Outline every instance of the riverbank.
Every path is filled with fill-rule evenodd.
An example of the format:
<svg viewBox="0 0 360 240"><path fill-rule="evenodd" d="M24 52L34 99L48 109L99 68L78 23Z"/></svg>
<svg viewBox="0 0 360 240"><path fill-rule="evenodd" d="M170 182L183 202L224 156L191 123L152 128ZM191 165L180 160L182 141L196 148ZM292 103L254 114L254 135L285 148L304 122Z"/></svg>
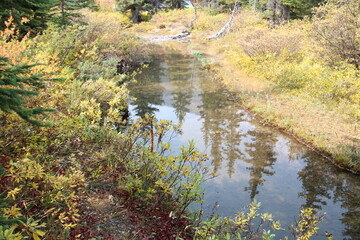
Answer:
<svg viewBox="0 0 360 240"><path fill-rule="evenodd" d="M223 83L226 88L235 93L236 99L240 104L254 114L259 121L278 129L290 135L309 148L321 155L327 160L341 168L356 174L360 174L358 165L359 157L359 144L358 123L345 114L340 110L314 99L307 99L299 96L273 91L273 83L249 76L232 64L225 58L219 58L219 54L216 49L218 47L216 42L212 46L194 43L194 48L204 53L204 57L213 62L208 67L215 75L217 79Z"/></svg>
<svg viewBox="0 0 360 240"><path fill-rule="evenodd" d="M357 174L360 169L360 156L359 111L359 83L358 70L352 65L342 61L330 68L327 62L319 59L324 46L319 46L311 36L313 23L296 21L274 29L267 28L266 22L257 14L249 10L242 10L235 19L233 30L223 38L211 40L206 39L220 30L230 17L225 14L211 15L205 11L198 11L198 18L194 21L194 12L190 9L157 14L150 22L134 26L133 31L147 36L178 33L185 29L189 29L193 21L193 28L188 45L189 51L195 54L224 84L230 91L235 92L241 104L250 110L265 122L283 130L340 167Z"/></svg>

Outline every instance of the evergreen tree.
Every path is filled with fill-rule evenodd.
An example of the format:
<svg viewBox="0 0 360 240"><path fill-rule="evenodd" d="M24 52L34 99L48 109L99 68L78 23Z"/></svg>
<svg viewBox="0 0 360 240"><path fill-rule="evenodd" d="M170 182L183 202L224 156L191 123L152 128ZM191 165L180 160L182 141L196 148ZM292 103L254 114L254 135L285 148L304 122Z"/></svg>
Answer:
<svg viewBox="0 0 360 240"><path fill-rule="evenodd" d="M169 5L169 8L183 8L185 6L186 2L183 0L165 0L164 4L165 3Z"/></svg>
<svg viewBox="0 0 360 240"><path fill-rule="evenodd" d="M282 0L282 4L286 6L290 9L290 15L291 19L300 18L302 18L307 15L311 15L312 11L312 8L319 6L320 4L325 2L325 0Z"/></svg>
<svg viewBox="0 0 360 240"><path fill-rule="evenodd" d="M2 0L0 6L0 29L2 30L6 28L4 22L9 19L10 15L14 18L14 22L20 31L20 38L29 32L33 36L45 29L47 27L46 22L49 21L51 8L53 7L53 0ZM20 24L22 18L26 18L28 21L24 24Z"/></svg>
<svg viewBox="0 0 360 240"><path fill-rule="evenodd" d="M64 26L71 25L73 20L82 16L81 14L77 12L77 11L81 9L86 8L96 9L96 6L94 0L55 0L53 9L52 17L52 21L59 25L60 26Z"/></svg>
<svg viewBox="0 0 360 240"><path fill-rule="evenodd" d="M160 7L163 2L163 0L116 0L118 10L122 12L126 12L126 11L130 10L132 15L131 20L135 23L141 22L142 20L140 13L142 11L147 11L151 14L155 13Z"/></svg>
<svg viewBox="0 0 360 240"><path fill-rule="evenodd" d="M303 18L304 16L311 15L312 11L314 7L318 6L326 0L267 0L266 7L267 15L269 21L271 25L277 25L281 23L290 19L294 19Z"/></svg>
<svg viewBox="0 0 360 240"><path fill-rule="evenodd" d="M0 57L0 110L6 113L15 112L22 118L27 121L35 125L42 126L47 125L34 119L37 115L42 114L48 111L55 111L52 109L38 107L31 109L23 107L26 103L25 97L29 97L37 95L36 89L44 87L44 79L42 75L38 74L31 74L30 68L35 65L15 65L11 64L8 58ZM35 90L27 90L30 88Z"/></svg>

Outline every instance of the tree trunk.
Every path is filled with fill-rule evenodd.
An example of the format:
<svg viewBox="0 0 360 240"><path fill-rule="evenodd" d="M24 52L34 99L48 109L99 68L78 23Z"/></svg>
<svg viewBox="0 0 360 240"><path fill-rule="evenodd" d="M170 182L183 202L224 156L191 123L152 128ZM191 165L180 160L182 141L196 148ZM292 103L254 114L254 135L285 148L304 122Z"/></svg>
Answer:
<svg viewBox="0 0 360 240"><path fill-rule="evenodd" d="M269 15L268 20L270 24L270 26L273 26L278 25L290 19L290 11L288 7L288 6L281 4L281 0L268 0L267 5L267 11Z"/></svg>
<svg viewBox="0 0 360 240"><path fill-rule="evenodd" d="M190 31L194 30L195 26L194 25L195 22L198 18L197 9L197 5L196 7L195 3L193 3L194 9L194 16L190 23L190 28L189 32L192 32Z"/></svg>
<svg viewBox="0 0 360 240"><path fill-rule="evenodd" d="M152 5L154 9L154 13L155 11L156 13L159 8L160 10L161 2L160 0L153 0Z"/></svg>
<svg viewBox="0 0 360 240"><path fill-rule="evenodd" d="M61 23L60 23L63 28L65 27L65 20L66 22L65 17L65 4L64 0L61 0L60 2L61 18Z"/></svg>
<svg viewBox="0 0 360 240"><path fill-rule="evenodd" d="M139 23L141 19L140 18L140 7L136 5L132 7L131 10L132 15L131 20L131 21L135 23Z"/></svg>

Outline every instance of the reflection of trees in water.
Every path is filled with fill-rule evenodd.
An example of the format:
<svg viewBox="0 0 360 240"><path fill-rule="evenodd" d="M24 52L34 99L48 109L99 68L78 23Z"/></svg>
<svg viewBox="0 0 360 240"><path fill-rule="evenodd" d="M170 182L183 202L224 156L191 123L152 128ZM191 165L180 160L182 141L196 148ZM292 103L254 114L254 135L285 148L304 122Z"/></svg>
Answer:
<svg viewBox="0 0 360 240"><path fill-rule="evenodd" d="M172 96L173 103L172 105L175 110L175 113L177 117L180 124L182 124L184 120L186 113L189 112L189 108L188 107L191 102L192 94L192 92L191 91L185 92L180 92L177 88L172 94L173 98ZM180 88L182 87L180 83L177 87Z"/></svg>
<svg viewBox="0 0 360 240"><path fill-rule="evenodd" d="M190 111L189 107L191 103L191 101L193 94L193 86L192 81L193 75L199 68L194 68L194 64L196 60L190 57L185 57L184 55L176 54L171 54L167 59L169 62L169 68L167 69L168 73L169 79L172 83L173 88L171 92L172 107L175 109L175 113L178 119L179 123L182 123L185 117L186 113Z"/></svg>
<svg viewBox="0 0 360 240"><path fill-rule="evenodd" d="M273 149L276 142L276 138L271 132L255 131L242 132L240 125L242 121L246 121L244 113L238 110L238 107L227 100L227 95L223 90L219 89L216 91L208 92L204 91L201 95L202 100L202 104L199 108L201 117L204 121L202 130L204 134L204 140L206 145L210 145L211 159L215 170L219 169L224 159L227 161L227 170L230 178L234 172L234 165L235 161L244 160L252 166L247 168L250 172L249 187L246 188L246 191L250 190L250 196L252 200L258 192L257 188L264 183L264 175L273 175L272 166L276 160ZM242 151L241 142L246 135L252 135L253 141L245 143L248 158Z"/></svg>
<svg viewBox="0 0 360 240"><path fill-rule="evenodd" d="M139 81L131 86L130 87L130 96L134 98L134 100L131 100L131 104L135 106L134 110L139 117L143 117L147 114L154 114L158 109L155 105L162 105L164 101L162 97L164 89L161 85L161 78L164 73L164 66L161 66L161 59L152 58L153 60L148 68L143 69L142 73L137 75L136 78Z"/></svg>
<svg viewBox="0 0 360 240"><path fill-rule="evenodd" d="M344 214L343 212L341 220L346 226L346 230L342 233L347 236L351 236L351 239L360 239L360 192L359 185L354 183L346 183L344 180L342 188L336 188L340 190L335 191L335 196L342 196L343 200L342 201L342 207L348 209Z"/></svg>
<svg viewBox="0 0 360 240"><path fill-rule="evenodd" d="M207 92L205 91L200 94L202 101L202 105L198 106L200 110L200 115L203 120L203 125L202 130L204 137L205 144L211 146L210 153L211 151L210 157L215 171L217 171L221 165L222 159L223 159L222 152L222 144L225 139L225 131L223 134L224 126L224 119L221 115L222 109L224 109L226 105L226 98L223 94L214 92Z"/></svg>
<svg viewBox="0 0 360 240"><path fill-rule="evenodd" d="M241 140L243 135L239 130L240 124L244 117L244 114L235 107L227 100L227 95L219 87L217 91L204 92L200 94L202 101L202 105L199 106L201 118L204 120L202 130L204 134L204 138L205 144L211 146L210 150L211 154L212 163L216 171L222 164L223 159L227 160L227 168L230 178L234 171L234 165L235 161L241 159L243 156L240 149Z"/></svg>
<svg viewBox="0 0 360 240"><path fill-rule="evenodd" d="M244 159L244 161L251 165L247 168L250 172L249 186L245 188L246 191L250 191L250 199L254 200L255 197L259 192L257 188L265 183L264 175L272 176L276 172L272 171L273 165L276 160L274 149L277 140L275 134L271 132L267 132L264 128L263 130L256 130L248 131L248 135L252 136L252 141L245 144L246 146L246 151L249 157Z"/></svg>
<svg viewBox="0 0 360 240"><path fill-rule="evenodd" d="M299 179L303 182L303 191L299 193L299 197L303 198L307 201L303 207L312 207L320 210L327 204L325 200L331 200L335 203L340 202L342 208L347 209L342 215L341 221L345 224L346 228L342 235L351 237L351 239L360 239L360 190L359 179L354 178L354 175L340 170L332 164L324 162L324 159L317 160L315 154L307 153L304 157L305 161L307 164L298 174Z"/></svg>
<svg viewBox="0 0 360 240"><path fill-rule="evenodd" d="M341 186L338 185L335 190L335 198L341 200L342 204L340 205L344 208L348 210L342 214L341 221L346 225L346 229L343 233L344 235L351 236L351 239L360 239L360 187L359 182L355 183L349 179L345 178L341 180Z"/></svg>
<svg viewBox="0 0 360 240"><path fill-rule="evenodd" d="M325 164L321 165L317 164L318 161L312 159L307 157L308 156L303 156L307 165L302 170L298 172L299 179L303 182L303 192L299 193L299 197L304 198L306 201L304 207L311 207L317 209L321 209L321 205L322 206L326 205L326 199L331 199L331 196L329 190L334 187L332 186L334 183L329 175L323 173L328 173L329 169L329 165Z"/></svg>
<svg viewBox="0 0 360 240"><path fill-rule="evenodd" d="M164 98L163 98L165 89L161 84L165 82L171 82L172 89L170 89L172 98L172 106L175 110L175 113L180 123L183 121L186 114L189 110L188 106L190 105L193 94L192 92L193 88L190 79L192 78L194 59L190 57L185 57L181 54L177 53L165 54L155 55L149 67L143 70L143 72L136 77L139 81L131 87L131 97L136 98L130 103L135 106L136 115L143 117L146 113L153 114L158 110L157 105L164 105Z"/></svg>
<svg viewBox="0 0 360 240"><path fill-rule="evenodd" d="M239 131L240 125L240 121L244 116L243 112L238 111L236 107L233 106L223 109L224 112L222 116L226 116L225 124L224 128L227 130L225 140L225 149L226 159L228 159L228 173L230 178L234 172L234 164L236 160L240 160L245 155L241 151L240 145L243 134Z"/></svg>

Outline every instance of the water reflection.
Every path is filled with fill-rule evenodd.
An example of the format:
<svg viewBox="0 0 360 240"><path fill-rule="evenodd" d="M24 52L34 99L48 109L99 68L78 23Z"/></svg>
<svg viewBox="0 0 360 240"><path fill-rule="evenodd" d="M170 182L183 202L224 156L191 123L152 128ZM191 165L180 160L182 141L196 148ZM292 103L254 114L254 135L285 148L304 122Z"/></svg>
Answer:
<svg viewBox="0 0 360 240"><path fill-rule="evenodd" d="M132 114L138 116L143 116L147 113L154 114L160 118L170 119L183 124L183 135L173 140L173 145L178 147L189 139L195 139L198 148L209 155L212 165L217 171L219 176L204 185L206 189L205 199L210 209L216 201L221 205L219 209L221 215L230 215L240 210L248 203L255 199L263 203L262 211L267 211L273 213L276 219L280 219L285 228L293 221L301 207L312 207L327 213L326 220L320 227L323 231L328 231L334 233L334 239L360 239L360 177L339 170L296 142L270 128L265 127L257 123L245 112L228 99L228 93L205 72L200 67L196 59L168 49L166 54L160 49L156 49L157 54L149 68L144 70L142 74L137 77L139 82L131 87L131 96L137 99L130 102ZM280 232L276 237L282 237L290 233Z"/></svg>
<svg viewBox="0 0 360 240"><path fill-rule="evenodd" d="M298 174L299 178L303 184L303 191L299 193L299 197L306 199L306 203L302 206L307 207L311 207L322 210L327 205L339 203L343 208L348 210L343 212L342 211L340 219L346 226L342 233L347 236L352 237L349 239L360 239L360 189L359 182L354 180L354 176L346 172L337 170L333 165L326 165L322 164L318 161L312 161L311 154L308 153L309 156L305 160L307 164Z"/></svg>
<svg viewBox="0 0 360 240"><path fill-rule="evenodd" d="M166 78L167 74L161 66L163 62L159 61L155 61L151 63L151 68L157 69L160 71L153 71L148 68L144 68L143 73L145 77L141 79L141 84L134 84L131 86L131 96L133 97L130 104L134 106L134 110L133 110L138 117L143 117L147 114L154 114L158 111L158 107L164 103L162 96L165 89L161 85L161 79Z"/></svg>
<svg viewBox="0 0 360 240"><path fill-rule="evenodd" d="M259 192L257 188L265 182L264 175L271 176L275 174L275 172L273 169L273 165L277 159L275 156L274 147L277 141L275 136L272 132L266 131L256 131L248 131L247 135L248 134L252 137L252 141L246 144L246 151L249 156L243 160L251 165L247 168L250 172L249 186L244 189L250 192L250 199L254 200L256 196Z"/></svg>
<svg viewBox="0 0 360 240"><path fill-rule="evenodd" d="M179 123L183 123L184 118L186 113L190 111L189 107L193 95L193 91L192 79L194 77L192 73L192 66L191 62L187 61L179 61L179 58L182 58L182 56L178 54L173 54L175 55L169 56L169 62L172 63L168 70L168 76L170 76L169 80L171 81L173 88L171 91L172 106L178 119ZM186 70L181 72L179 69ZM186 82L186 84L183 83Z"/></svg>
<svg viewBox="0 0 360 240"><path fill-rule="evenodd" d="M241 139L241 132L237 131L240 122L234 120L241 120L243 116L243 113L230 106L226 96L221 89L215 89L217 90L207 91L200 94L202 104L198 106L200 115L203 120L203 125L201 129L204 136L204 141L206 145L210 146L210 159L216 172L223 163L225 159L227 162L228 172L230 179L234 170L234 161L241 158L242 154L239 148Z"/></svg>

